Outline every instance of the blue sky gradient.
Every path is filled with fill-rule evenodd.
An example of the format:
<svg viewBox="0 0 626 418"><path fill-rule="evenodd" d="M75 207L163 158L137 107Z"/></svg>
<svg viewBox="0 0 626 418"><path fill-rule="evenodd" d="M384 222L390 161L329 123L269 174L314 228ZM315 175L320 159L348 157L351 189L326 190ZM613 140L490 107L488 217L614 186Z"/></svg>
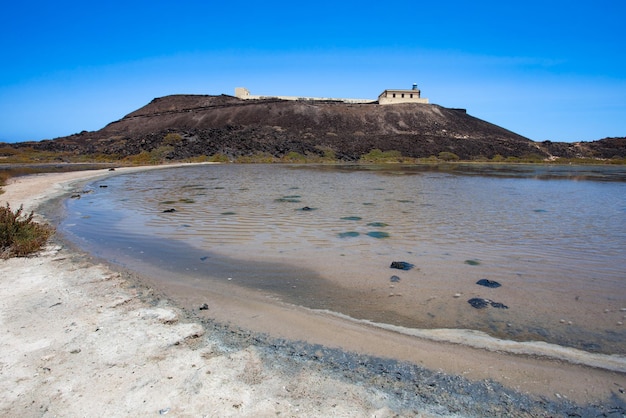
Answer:
<svg viewBox="0 0 626 418"><path fill-rule="evenodd" d="M0 68L0 142L49 139L86 130L97 130L159 97L171 94L233 94L235 86L249 87L251 94L373 98L386 88L410 88L415 81L431 103L468 109L468 113L538 141L589 141L611 136L626 136L626 36L621 28L626 18L625 0L565 1L465 1L427 2L398 0L347 2L321 0L314 3L272 1L260 2L236 1L111 1L94 3L65 1L27 1L4 4L0 38L3 64Z"/></svg>

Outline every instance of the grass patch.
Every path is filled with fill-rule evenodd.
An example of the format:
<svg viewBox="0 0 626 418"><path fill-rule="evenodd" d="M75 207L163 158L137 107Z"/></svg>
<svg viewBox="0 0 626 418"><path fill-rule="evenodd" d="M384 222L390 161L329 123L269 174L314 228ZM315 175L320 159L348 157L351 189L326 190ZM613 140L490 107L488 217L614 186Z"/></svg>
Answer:
<svg viewBox="0 0 626 418"><path fill-rule="evenodd" d="M54 229L48 225L40 224L33 221L33 215L32 211L29 215L24 215L22 206L13 213L8 203L5 207L0 207L0 257L5 259L16 256L26 256L40 250L46 243L50 236L54 233Z"/></svg>

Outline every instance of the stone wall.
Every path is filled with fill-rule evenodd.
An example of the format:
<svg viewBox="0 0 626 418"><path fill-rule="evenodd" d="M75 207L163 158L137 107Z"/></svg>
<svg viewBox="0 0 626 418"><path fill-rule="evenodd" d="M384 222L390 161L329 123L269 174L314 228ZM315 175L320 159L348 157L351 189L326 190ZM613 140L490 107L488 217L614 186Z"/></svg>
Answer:
<svg viewBox="0 0 626 418"><path fill-rule="evenodd" d="M241 87L236 87L235 90L235 97L246 100L257 99L275 99L295 101L322 101L327 102L331 101L347 103L373 103L377 101L373 99L364 99L342 98L324 98L316 97L294 96L271 96L251 95L248 89Z"/></svg>

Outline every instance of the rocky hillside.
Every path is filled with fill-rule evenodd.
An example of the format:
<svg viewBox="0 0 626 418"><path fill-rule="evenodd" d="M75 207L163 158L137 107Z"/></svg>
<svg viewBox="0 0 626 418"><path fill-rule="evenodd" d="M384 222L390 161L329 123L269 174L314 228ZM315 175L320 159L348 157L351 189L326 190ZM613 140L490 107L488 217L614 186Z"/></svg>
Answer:
<svg viewBox="0 0 626 418"><path fill-rule="evenodd" d="M323 155L331 150L338 159L352 161L374 149L399 151L404 157L429 157L444 152L453 153L463 159L481 157L492 158L498 154L505 157L579 155L587 153L587 148L574 149L569 144L549 143L537 143L500 127L468 115L465 110L445 108L437 105L415 104L380 105L376 104L351 104L329 101L242 100L231 96L173 95L160 98L95 132L84 132L70 136L37 143L36 148L54 151L114 154L123 157L161 148L167 152L166 158L177 160L202 155L222 154L232 157L248 156L262 153L278 157L294 152L305 155ZM622 143L616 154L612 154L607 159L625 151Z"/></svg>

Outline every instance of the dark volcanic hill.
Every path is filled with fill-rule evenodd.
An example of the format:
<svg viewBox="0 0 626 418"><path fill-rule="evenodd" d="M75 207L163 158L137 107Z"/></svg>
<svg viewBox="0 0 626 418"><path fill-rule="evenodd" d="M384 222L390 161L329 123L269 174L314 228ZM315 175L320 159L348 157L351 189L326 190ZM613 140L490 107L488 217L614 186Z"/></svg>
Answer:
<svg viewBox="0 0 626 418"><path fill-rule="evenodd" d="M546 157L553 153L569 151L556 143L537 143L500 127L471 116L461 109L452 109L430 104L352 104L330 101L288 101L276 99L256 100L243 100L231 96L185 95L173 95L160 98L95 132L85 132L36 144L36 148L54 151L70 151L80 153L101 153L127 156L153 150L164 145L169 145L167 159L182 159L202 155L224 154L230 157L246 156L263 153L278 157L294 152L306 155L323 155L324 151L332 150L339 159L349 161L354 160L374 149L399 151L406 157L430 157L444 151L453 153L464 159L483 157L491 158L496 155L520 157L531 154ZM165 138L168 133L178 133L176 142Z"/></svg>

